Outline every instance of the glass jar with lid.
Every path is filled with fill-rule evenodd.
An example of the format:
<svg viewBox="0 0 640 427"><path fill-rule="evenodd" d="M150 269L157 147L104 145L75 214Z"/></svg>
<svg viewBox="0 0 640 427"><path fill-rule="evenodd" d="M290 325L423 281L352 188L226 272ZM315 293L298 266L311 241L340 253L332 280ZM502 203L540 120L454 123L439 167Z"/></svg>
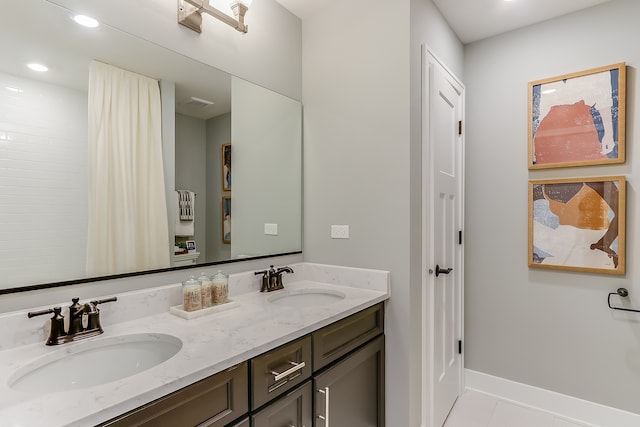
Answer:
<svg viewBox="0 0 640 427"><path fill-rule="evenodd" d="M197 279L200 283L201 287L201 302L202 300L201 307L206 308L213 306L213 283L211 277L202 272Z"/></svg>
<svg viewBox="0 0 640 427"><path fill-rule="evenodd" d="M212 298L214 304L221 304L227 302L228 296L228 276L220 270L212 277L213 287Z"/></svg>
<svg viewBox="0 0 640 427"><path fill-rule="evenodd" d="M202 297L201 286L200 282L192 274L189 278L182 283L183 299L183 309L188 312L199 310L202 308Z"/></svg>

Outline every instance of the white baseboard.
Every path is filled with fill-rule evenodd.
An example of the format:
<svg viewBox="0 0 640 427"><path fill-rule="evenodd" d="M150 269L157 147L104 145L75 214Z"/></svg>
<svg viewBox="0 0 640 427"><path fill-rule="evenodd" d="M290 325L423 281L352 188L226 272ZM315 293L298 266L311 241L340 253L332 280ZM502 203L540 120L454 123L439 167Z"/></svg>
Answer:
<svg viewBox="0 0 640 427"><path fill-rule="evenodd" d="M465 388L491 395L501 399L554 414L567 420L596 427L640 427L640 415L577 398L551 391L501 378L471 370L465 368Z"/></svg>

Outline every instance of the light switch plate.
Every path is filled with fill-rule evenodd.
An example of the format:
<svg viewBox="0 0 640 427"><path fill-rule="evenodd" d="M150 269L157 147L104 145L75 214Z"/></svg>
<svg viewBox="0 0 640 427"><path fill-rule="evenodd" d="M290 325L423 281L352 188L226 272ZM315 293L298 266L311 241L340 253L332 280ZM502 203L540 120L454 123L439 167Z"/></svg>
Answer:
<svg viewBox="0 0 640 427"><path fill-rule="evenodd" d="M331 238L338 239L348 239L349 237L349 226L347 225L332 225L331 228Z"/></svg>
<svg viewBox="0 0 640 427"><path fill-rule="evenodd" d="M265 223L264 226L264 234L267 235L278 235L278 224L271 224Z"/></svg>

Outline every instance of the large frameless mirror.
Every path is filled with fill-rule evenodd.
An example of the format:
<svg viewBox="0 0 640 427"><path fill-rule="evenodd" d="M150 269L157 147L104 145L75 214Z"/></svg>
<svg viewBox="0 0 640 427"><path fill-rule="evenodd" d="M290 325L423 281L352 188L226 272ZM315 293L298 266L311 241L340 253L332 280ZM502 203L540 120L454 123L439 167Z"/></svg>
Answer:
<svg viewBox="0 0 640 427"><path fill-rule="evenodd" d="M103 277L200 264L218 263L301 251L301 133L301 103L106 25L90 28L75 24L72 11L38 0L25 0L9 3L0 17L0 54L3 58L0 68L0 287L3 294L23 288L89 281ZM119 187L102 178L95 182L94 167L108 163L105 154L89 148L89 138L96 120L89 120L89 69L94 61L159 81L161 104L162 181L165 199L167 255L161 263L145 267L115 266L100 253L105 270L88 270L87 236L94 220L90 218L89 195L97 186L119 196L128 193L127 179L120 179ZM125 227L100 227L100 234L122 229L109 237L111 251L127 259L144 256L153 239L129 235L137 233L124 214ZM37 62L48 67L47 72L30 69L27 65ZM98 211L103 212L115 204L107 203ZM135 201L147 197L133 192ZM149 212L145 218L154 219L159 215ZM15 16L29 16L29 20L18 20ZM128 253L133 241L136 249Z"/></svg>

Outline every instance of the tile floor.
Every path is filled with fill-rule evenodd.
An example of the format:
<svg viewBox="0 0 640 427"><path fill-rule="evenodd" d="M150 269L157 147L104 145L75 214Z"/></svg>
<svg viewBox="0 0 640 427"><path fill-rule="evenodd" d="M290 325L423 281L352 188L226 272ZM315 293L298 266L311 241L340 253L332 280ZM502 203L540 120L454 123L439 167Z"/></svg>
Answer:
<svg viewBox="0 0 640 427"><path fill-rule="evenodd" d="M590 427L589 425L574 422L553 414L523 406L471 390L466 390L458 399L443 427Z"/></svg>

